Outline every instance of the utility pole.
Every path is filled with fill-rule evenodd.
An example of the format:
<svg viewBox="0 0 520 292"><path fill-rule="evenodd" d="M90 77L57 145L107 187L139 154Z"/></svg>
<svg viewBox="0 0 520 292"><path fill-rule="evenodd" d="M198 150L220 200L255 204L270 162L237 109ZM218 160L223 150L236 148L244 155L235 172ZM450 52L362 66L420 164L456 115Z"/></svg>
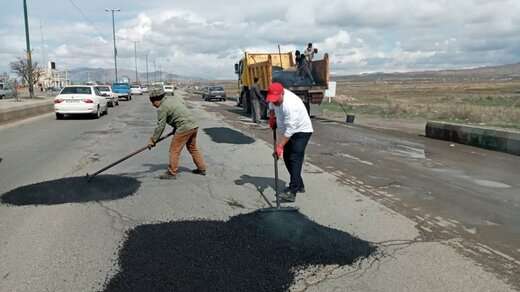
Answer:
<svg viewBox="0 0 520 292"><path fill-rule="evenodd" d="M157 73L156 66L156 60L155 58L153 62L154 68L154 82L157 82L156 73Z"/></svg>
<svg viewBox="0 0 520 292"><path fill-rule="evenodd" d="M32 60L30 42L28 17L26 0L23 0L24 15L25 25L26 43L27 57L27 68L28 76L29 90L29 94L31 99L34 98L33 76Z"/></svg>
<svg viewBox="0 0 520 292"><path fill-rule="evenodd" d="M47 57L45 41L43 30L43 25L41 19L40 21L40 25L41 43L41 58L42 56L41 66L47 66Z"/></svg>
<svg viewBox="0 0 520 292"><path fill-rule="evenodd" d="M148 54L146 54L146 72L147 86L151 85L150 84L149 80L149 76L148 61Z"/></svg>
<svg viewBox="0 0 520 292"><path fill-rule="evenodd" d="M137 41L134 41L134 57L135 67L136 83L139 83L138 73L137 60Z"/></svg>
<svg viewBox="0 0 520 292"><path fill-rule="evenodd" d="M117 59L116 37L115 34L115 15L114 17L115 12L119 12L121 10L119 9L108 9L108 8L104 10L107 12L111 12L112 16L113 32L113 39L114 53L114 57L115 75L115 83L119 82L118 81Z"/></svg>

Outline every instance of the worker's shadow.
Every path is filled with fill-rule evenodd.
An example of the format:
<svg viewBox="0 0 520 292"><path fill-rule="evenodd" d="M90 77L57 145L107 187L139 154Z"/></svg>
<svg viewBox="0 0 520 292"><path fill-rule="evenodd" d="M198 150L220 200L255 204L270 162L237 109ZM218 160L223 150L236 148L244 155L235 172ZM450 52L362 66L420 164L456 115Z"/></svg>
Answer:
<svg viewBox="0 0 520 292"><path fill-rule="evenodd" d="M157 164L146 163L141 165L146 169L140 171L123 173L118 175L133 177L134 178L142 178L147 177L156 173L157 172L164 172L168 170L168 164ZM191 169L184 167L179 167L178 172L180 173L187 172L191 172Z"/></svg>
<svg viewBox="0 0 520 292"><path fill-rule="evenodd" d="M240 186L249 184L254 186L263 198L269 203L269 201L265 195L265 190L270 189L275 190L275 182L274 178L270 177L261 177L246 175L242 175L240 178L234 181L236 185L240 185ZM286 184L286 182L278 178L278 192L282 192Z"/></svg>

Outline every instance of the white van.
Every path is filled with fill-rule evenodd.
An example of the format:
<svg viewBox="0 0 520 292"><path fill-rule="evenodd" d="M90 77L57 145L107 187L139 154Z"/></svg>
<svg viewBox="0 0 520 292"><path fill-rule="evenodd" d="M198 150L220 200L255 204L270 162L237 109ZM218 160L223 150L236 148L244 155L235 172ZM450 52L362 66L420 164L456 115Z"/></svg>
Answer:
<svg viewBox="0 0 520 292"><path fill-rule="evenodd" d="M14 95L14 91L10 84L2 82L0 84L0 99L9 98L13 98L15 94Z"/></svg>

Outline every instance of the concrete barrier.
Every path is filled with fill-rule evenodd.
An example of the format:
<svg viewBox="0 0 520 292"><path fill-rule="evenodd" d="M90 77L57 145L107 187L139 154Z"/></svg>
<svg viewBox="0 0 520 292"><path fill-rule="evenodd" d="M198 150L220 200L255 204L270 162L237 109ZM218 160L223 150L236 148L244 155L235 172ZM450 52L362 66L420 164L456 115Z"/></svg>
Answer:
<svg viewBox="0 0 520 292"><path fill-rule="evenodd" d="M426 125L426 137L454 142L478 147L486 149L508 153L516 155L520 155L520 132L512 130L499 129L465 125L459 124L441 122L429 121Z"/></svg>
<svg viewBox="0 0 520 292"><path fill-rule="evenodd" d="M18 103L13 102L7 106L0 107L0 124L4 124L32 117L51 112L54 111L53 100L41 100L43 101L26 102L22 102Z"/></svg>

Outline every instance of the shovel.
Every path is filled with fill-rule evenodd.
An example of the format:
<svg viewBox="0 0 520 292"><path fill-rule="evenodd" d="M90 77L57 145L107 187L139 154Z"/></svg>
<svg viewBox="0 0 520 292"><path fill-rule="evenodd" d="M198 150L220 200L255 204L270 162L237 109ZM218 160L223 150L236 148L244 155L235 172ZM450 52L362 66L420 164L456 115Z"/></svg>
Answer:
<svg viewBox="0 0 520 292"><path fill-rule="evenodd" d="M280 204L279 194L278 187L279 174L278 169L278 161L279 159L277 155L275 155L277 154L273 155L274 159L274 166L275 184L274 182L275 187L276 207L272 207L266 208L259 210L262 212L294 212L298 211L298 209L293 207L281 207ZM276 129L273 129L273 143L274 151L276 151L276 144L277 138Z"/></svg>
<svg viewBox="0 0 520 292"><path fill-rule="evenodd" d="M90 175L87 172L86 177L88 182L90 182L94 177L107 170L115 166L144 151L150 148L146 146L144 147L139 149L134 152L133 152L113 163ZM172 132L167 135L162 137L158 140L157 140L156 144L162 141L175 134L175 130L172 131Z"/></svg>

